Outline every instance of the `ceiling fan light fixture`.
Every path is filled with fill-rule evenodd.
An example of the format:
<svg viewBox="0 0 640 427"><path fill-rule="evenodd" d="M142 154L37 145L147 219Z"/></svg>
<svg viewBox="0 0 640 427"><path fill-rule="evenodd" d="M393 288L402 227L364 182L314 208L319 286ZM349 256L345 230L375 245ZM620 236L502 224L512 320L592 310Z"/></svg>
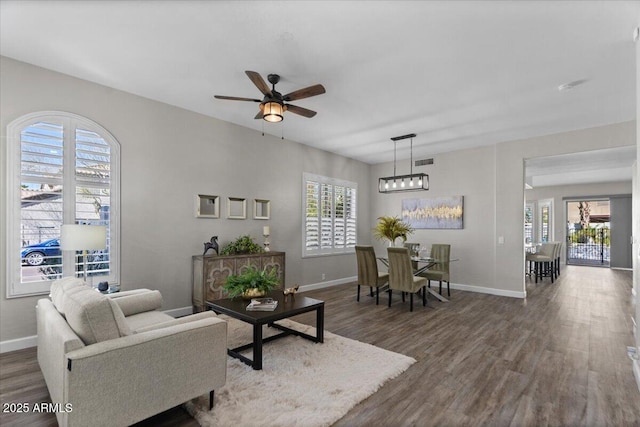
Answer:
<svg viewBox="0 0 640 427"><path fill-rule="evenodd" d="M281 103L270 101L263 104L262 103L263 117L264 120L272 123L279 122L283 120L283 107Z"/></svg>

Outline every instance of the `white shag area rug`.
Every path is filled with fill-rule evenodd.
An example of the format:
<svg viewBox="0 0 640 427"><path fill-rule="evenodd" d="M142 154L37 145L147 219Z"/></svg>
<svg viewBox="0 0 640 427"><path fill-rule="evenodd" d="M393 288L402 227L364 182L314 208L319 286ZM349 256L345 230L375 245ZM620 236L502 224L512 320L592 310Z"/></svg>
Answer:
<svg viewBox="0 0 640 427"><path fill-rule="evenodd" d="M263 349L263 370L256 371L235 358L228 357L226 385L215 392L214 409L209 411L208 395L193 400L185 404L186 409L204 427L241 426L245 427L260 426L328 426L341 418L354 406L375 392L388 380L397 376L414 363L415 359L377 347L330 333L325 330L323 343L314 343L301 337L289 336L264 344ZM252 326L243 322L223 316L228 322L228 347L233 348L252 341ZM278 323L315 336L315 328L288 320L283 320ZM264 337L280 332L265 326L263 331ZM252 351L248 350L247 356L252 358Z"/></svg>

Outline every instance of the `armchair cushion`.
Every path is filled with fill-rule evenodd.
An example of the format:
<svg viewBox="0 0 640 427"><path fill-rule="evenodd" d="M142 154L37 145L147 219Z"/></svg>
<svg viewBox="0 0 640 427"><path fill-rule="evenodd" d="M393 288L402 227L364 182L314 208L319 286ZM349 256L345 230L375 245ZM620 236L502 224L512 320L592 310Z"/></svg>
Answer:
<svg viewBox="0 0 640 427"><path fill-rule="evenodd" d="M50 289L50 297L59 314L65 315L64 309L66 296L86 289L87 287L82 279L74 277L66 277L53 282Z"/></svg>
<svg viewBox="0 0 640 427"><path fill-rule="evenodd" d="M126 322L131 331L137 333L148 326L166 322L170 321L174 319L173 317L165 313L160 311L154 310L155 311L150 311L136 314L126 317Z"/></svg>
<svg viewBox="0 0 640 427"><path fill-rule="evenodd" d="M152 291L148 291L143 293L139 293L118 297L110 298L122 311L125 316L130 316L136 314L159 309L162 305L162 297L159 291L156 290Z"/></svg>
<svg viewBox="0 0 640 427"><path fill-rule="evenodd" d="M89 287L85 287L85 289L68 293L65 296L62 300L62 309L66 316L66 320L75 333L81 338L86 345L117 338L127 335L127 329L122 326L126 324L123 313L113 301Z"/></svg>
<svg viewBox="0 0 640 427"><path fill-rule="evenodd" d="M211 318L211 317L215 318L218 316L212 311L207 311L198 313L177 318L173 318L164 322L160 322L146 326L136 329L136 333L141 333L150 331L160 329L166 328L171 326L183 324L203 319Z"/></svg>

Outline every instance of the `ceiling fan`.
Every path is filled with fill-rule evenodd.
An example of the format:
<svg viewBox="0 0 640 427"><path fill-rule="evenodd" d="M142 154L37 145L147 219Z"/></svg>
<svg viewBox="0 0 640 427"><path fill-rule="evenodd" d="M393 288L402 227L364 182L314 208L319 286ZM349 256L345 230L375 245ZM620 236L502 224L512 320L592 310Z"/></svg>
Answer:
<svg viewBox="0 0 640 427"><path fill-rule="evenodd" d="M263 119L270 122L277 122L282 121L284 112L287 111L309 118L313 117L317 114L316 112L305 108L290 104L288 102L302 99L326 93L325 88L320 84L313 85L284 95L275 90L275 85L280 81L280 76L276 74L268 74L268 81L273 85L271 90L259 73L252 71L244 71L247 75L264 96L263 100L257 99L216 95L215 99L243 101L247 101L260 103L260 112L253 118L258 119Z"/></svg>

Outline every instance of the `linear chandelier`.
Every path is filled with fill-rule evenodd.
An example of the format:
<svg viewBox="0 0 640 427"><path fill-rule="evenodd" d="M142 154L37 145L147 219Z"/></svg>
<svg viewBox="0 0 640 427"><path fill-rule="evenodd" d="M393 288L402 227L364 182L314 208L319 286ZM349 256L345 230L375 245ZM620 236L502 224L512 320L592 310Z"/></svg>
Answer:
<svg viewBox="0 0 640 427"><path fill-rule="evenodd" d="M429 190L429 176L424 173L413 173L413 161L412 146L413 138L417 135L414 133L391 138L394 143L394 171L393 176L379 178L379 192L382 193L403 192L408 191ZM410 148L411 152L410 174L406 175L396 175L396 150L398 141L411 138L411 144Z"/></svg>

